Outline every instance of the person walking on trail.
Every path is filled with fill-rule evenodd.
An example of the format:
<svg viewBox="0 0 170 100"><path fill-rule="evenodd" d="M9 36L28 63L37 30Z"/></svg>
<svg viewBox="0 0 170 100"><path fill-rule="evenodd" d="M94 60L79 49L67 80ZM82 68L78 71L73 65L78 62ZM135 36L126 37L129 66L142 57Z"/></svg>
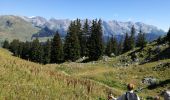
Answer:
<svg viewBox="0 0 170 100"><path fill-rule="evenodd" d="M166 91L164 93L164 100L170 100L170 87L168 87Z"/></svg>
<svg viewBox="0 0 170 100"><path fill-rule="evenodd" d="M108 100L140 100L139 96L135 93L134 94L133 88L134 90L134 84L128 84L127 87L128 91L121 96L117 98L117 99L112 96L109 98L113 98Z"/></svg>

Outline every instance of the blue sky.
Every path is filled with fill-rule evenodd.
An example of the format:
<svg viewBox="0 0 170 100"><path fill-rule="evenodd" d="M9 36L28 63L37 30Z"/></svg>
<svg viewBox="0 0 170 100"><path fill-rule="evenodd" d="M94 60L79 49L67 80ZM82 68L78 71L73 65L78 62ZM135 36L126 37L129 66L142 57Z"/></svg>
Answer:
<svg viewBox="0 0 170 100"><path fill-rule="evenodd" d="M170 25L170 0L1 0L0 3L0 15L14 15L29 16L27 17L34 16L41 16L49 19L50 18L52 17L60 19L73 19L80 18L82 19L87 18L92 19L97 18L101 18L104 20L111 20L126 21L143 22L149 24L154 25L166 31L169 29Z"/></svg>

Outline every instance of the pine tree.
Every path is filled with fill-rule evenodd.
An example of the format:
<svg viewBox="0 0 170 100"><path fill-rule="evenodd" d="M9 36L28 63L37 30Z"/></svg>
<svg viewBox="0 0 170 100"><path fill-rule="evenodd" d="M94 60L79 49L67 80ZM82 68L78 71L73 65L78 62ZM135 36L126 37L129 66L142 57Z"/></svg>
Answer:
<svg viewBox="0 0 170 100"><path fill-rule="evenodd" d="M51 48L51 62L54 63L61 63L62 62L64 57L63 52L63 48L62 41L58 32L57 31L52 41Z"/></svg>
<svg viewBox="0 0 170 100"><path fill-rule="evenodd" d="M88 20L87 18L84 24L81 36L80 42L80 46L81 50L80 49L81 57L86 56L88 56L88 43L89 31L89 27Z"/></svg>
<svg viewBox="0 0 170 100"><path fill-rule="evenodd" d="M127 51L131 50L131 47L129 43L130 39L128 33L126 33L123 45L123 53L127 52Z"/></svg>
<svg viewBox="0 0 170 100"><path fill-rule="evenodd" d="M169 43L170 46L170 27L169 30L167 34L167 40Z"/></svg>
<svg viewBox="0 0 170 100"><path fill-rule="evenodd" d="M40 44L38 38L34 39L36 40L33 40L31 48L31 53L30 57L33 62L36 62L43 63L43 54L44 54L42 45Z"/></svg>
<svg viewBox="0 0 170 100"><path fill-rule="evenodd" d="M73 22L71 22L71 23L68 30L67 36L65 37L64 52L64 59L67 60L76 61L80 56L80 46L79 42L80 44L78 36L79 35L75 32L77 32L76 29L76 25L75 21Z"/></svg>
<svg viewBox="0 0 170 100"><path fill-rule="evenodd" d="M75 32L79 35L83 34L82 33L82 28L81 30L82 25L81 24L81 20L79 19L78 18L75 22Z"/></svg>
<svg viewBox="0 0 170 100"><path fill-rule="evenodd" d="M46 64L50 63L51 61L51 41L48 39L44 46L44 59L43 63Z"/></svg>
<svg viewBox="0 0 170 100"><path fill-rule="evenodd" d="M160 44L162 43L162 37L160 35L157 40L157 43Z"/></svg>
<svg viewBox="0 0 170 100"><path fill-rule="evenodd" d="M131 34L129 38L129 42L130 48L129 47L130 51L132 49L134 49L135 45L135 33L136 33L134 25L133 27L132 25L131 31L130 35Z"/></svg>
<svg viewBox="0 0 170 100"><path fill-rule="evenodd" d="M111 56L112 50L111 40L109 39L106 46L105 53L107 56Z"/></svg>
<svg viewBox="0 0 170 100"><path fill-rule="evenodd" d="M146 41L144 32L143 34L141 30L140 31L137 38L136 45L137 47L144 48L145 47L147 42Z"/></svg>
<svg viewBox="0 0 170 100"><path fill-rule="evenodd" d="M10 43L9 49L12 53L13 51L14 56L18 56L18 50L19 44L19 40L15 39Z"/></svg>
<svg viewBox="0 0 170 100"><path fill-rule="evenodd" d="M82 30L82 25L80 19L77 19L75 22L75 26L74 24L75 30L74 31L78 36L80 48L80 55L81 57L85 56L86 51L84 50L86 50L86 46L85 35L84 30Z"/></svg>
<svg viewBox="0 0 170 100"><path fill-rule="evenodd" d="M112 53L114 53L114 55L118 55L117 54L118 49L117 51L118 47L117 39L116 38L112 36L111 41L112 48L110 49L112 49Z"/></svg>
<svg viewBox="0 0 170 100"><path fill-rule="evenodd" d="M97 60L102 56L103 52L103 44L102 35L103 33L101 24L101 20L97 21L98 20L93 20L91 28L91 34L89 40L90 41L89 44L90 42L89 47L89 59L92 60Z"/></svg>
<svg viewBox="0 0 170 100"><path fill-rule="evenodd" d="M10 44L9 46L9 41L7 40L5 40L2 47L6 49L10 49L9 48Z"/></svg>
<svg viewBox="0 0 170 100"><path fill-rule="evenodd" d="M118 46L116 38L113 38L113 35L110 40L109 38L109 42L108 40L106 48L105 53L107 56L111 56L112 53L114 53L114 55L117 55L117 46Z"/></svg>
<svg viewBox="0 0 170 100"><path fill-rule="evenodd" d="M18 49L18 53L17 53L19 57L22 57L23 48L24 46L24 42L19 42Z"/></svg>
<svg viewBox="0 0 170 100"><path fill-rule="evenodd" d="M117 47L117 55L118 55L122 54L123 50L123 39L120 39Z"/></svg>
<svg viewBox="0 0 170 100"><path fill-rule="evenodd" d="M27 41L26 41L23 46L23 48L21 58L29 60L27 59L30 59L31 53L31 43Z"/></svg>

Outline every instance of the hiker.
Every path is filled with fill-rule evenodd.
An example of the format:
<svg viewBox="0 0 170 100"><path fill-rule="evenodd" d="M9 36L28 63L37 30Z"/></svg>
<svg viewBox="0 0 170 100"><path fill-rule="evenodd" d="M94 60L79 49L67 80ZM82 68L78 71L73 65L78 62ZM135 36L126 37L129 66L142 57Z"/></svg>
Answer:
<svg viewBox="0 0 170 100"><path fill-rule="evenodd" d="M128 84L127 87L128 91L121 96L117 98L117 99L112 96L109 97L113 99L108 99L111 100L140 100L140 99L136 93L135 94L133 90L134 88L134 84Z"/></svg>
<svg viewBox="0 0 170 100"><path fill-rule="evenodd" d="M168 87L166 91L164 93L164 100L170 100L170 87Z"/></svg>

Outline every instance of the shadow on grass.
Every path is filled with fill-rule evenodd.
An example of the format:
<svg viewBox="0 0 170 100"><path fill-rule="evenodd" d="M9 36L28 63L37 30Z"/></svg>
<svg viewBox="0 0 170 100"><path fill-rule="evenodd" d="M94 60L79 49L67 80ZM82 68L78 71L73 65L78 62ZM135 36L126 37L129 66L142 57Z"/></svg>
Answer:
<svg viewBox="0 0 170 100"><path fill-rule="evenodd" d="M151 90L154 89L158 88L159 87L163 87L169 84L170 84L170 79L166 79L168 80L160 81L159 83L151 85L150 84L147 88Z"/></svg>
<svg viewBox="0 0 170 100"><path fill-rule="evenodd" d="M148 62L152 62L165 59L169 59L170 57L170 48L168 48L158 54L153 58Z"/></svg>
<svg viewBox="0 0 170 100"><path fill-rule="evenodd" d="M81 63L86 63L96 61L100 60L98 59L94 60L87 58L89 59L86 59L80 62Z"/></svg>
<svg viewBox="0 0 170 100"><path fill-rule="evenodd" d="M144 48L138 48L140 49L136 49L136 50L131 52L131 53L128 54L128 56L132 56L133 54L141 52L143 49Z"/></svg>

